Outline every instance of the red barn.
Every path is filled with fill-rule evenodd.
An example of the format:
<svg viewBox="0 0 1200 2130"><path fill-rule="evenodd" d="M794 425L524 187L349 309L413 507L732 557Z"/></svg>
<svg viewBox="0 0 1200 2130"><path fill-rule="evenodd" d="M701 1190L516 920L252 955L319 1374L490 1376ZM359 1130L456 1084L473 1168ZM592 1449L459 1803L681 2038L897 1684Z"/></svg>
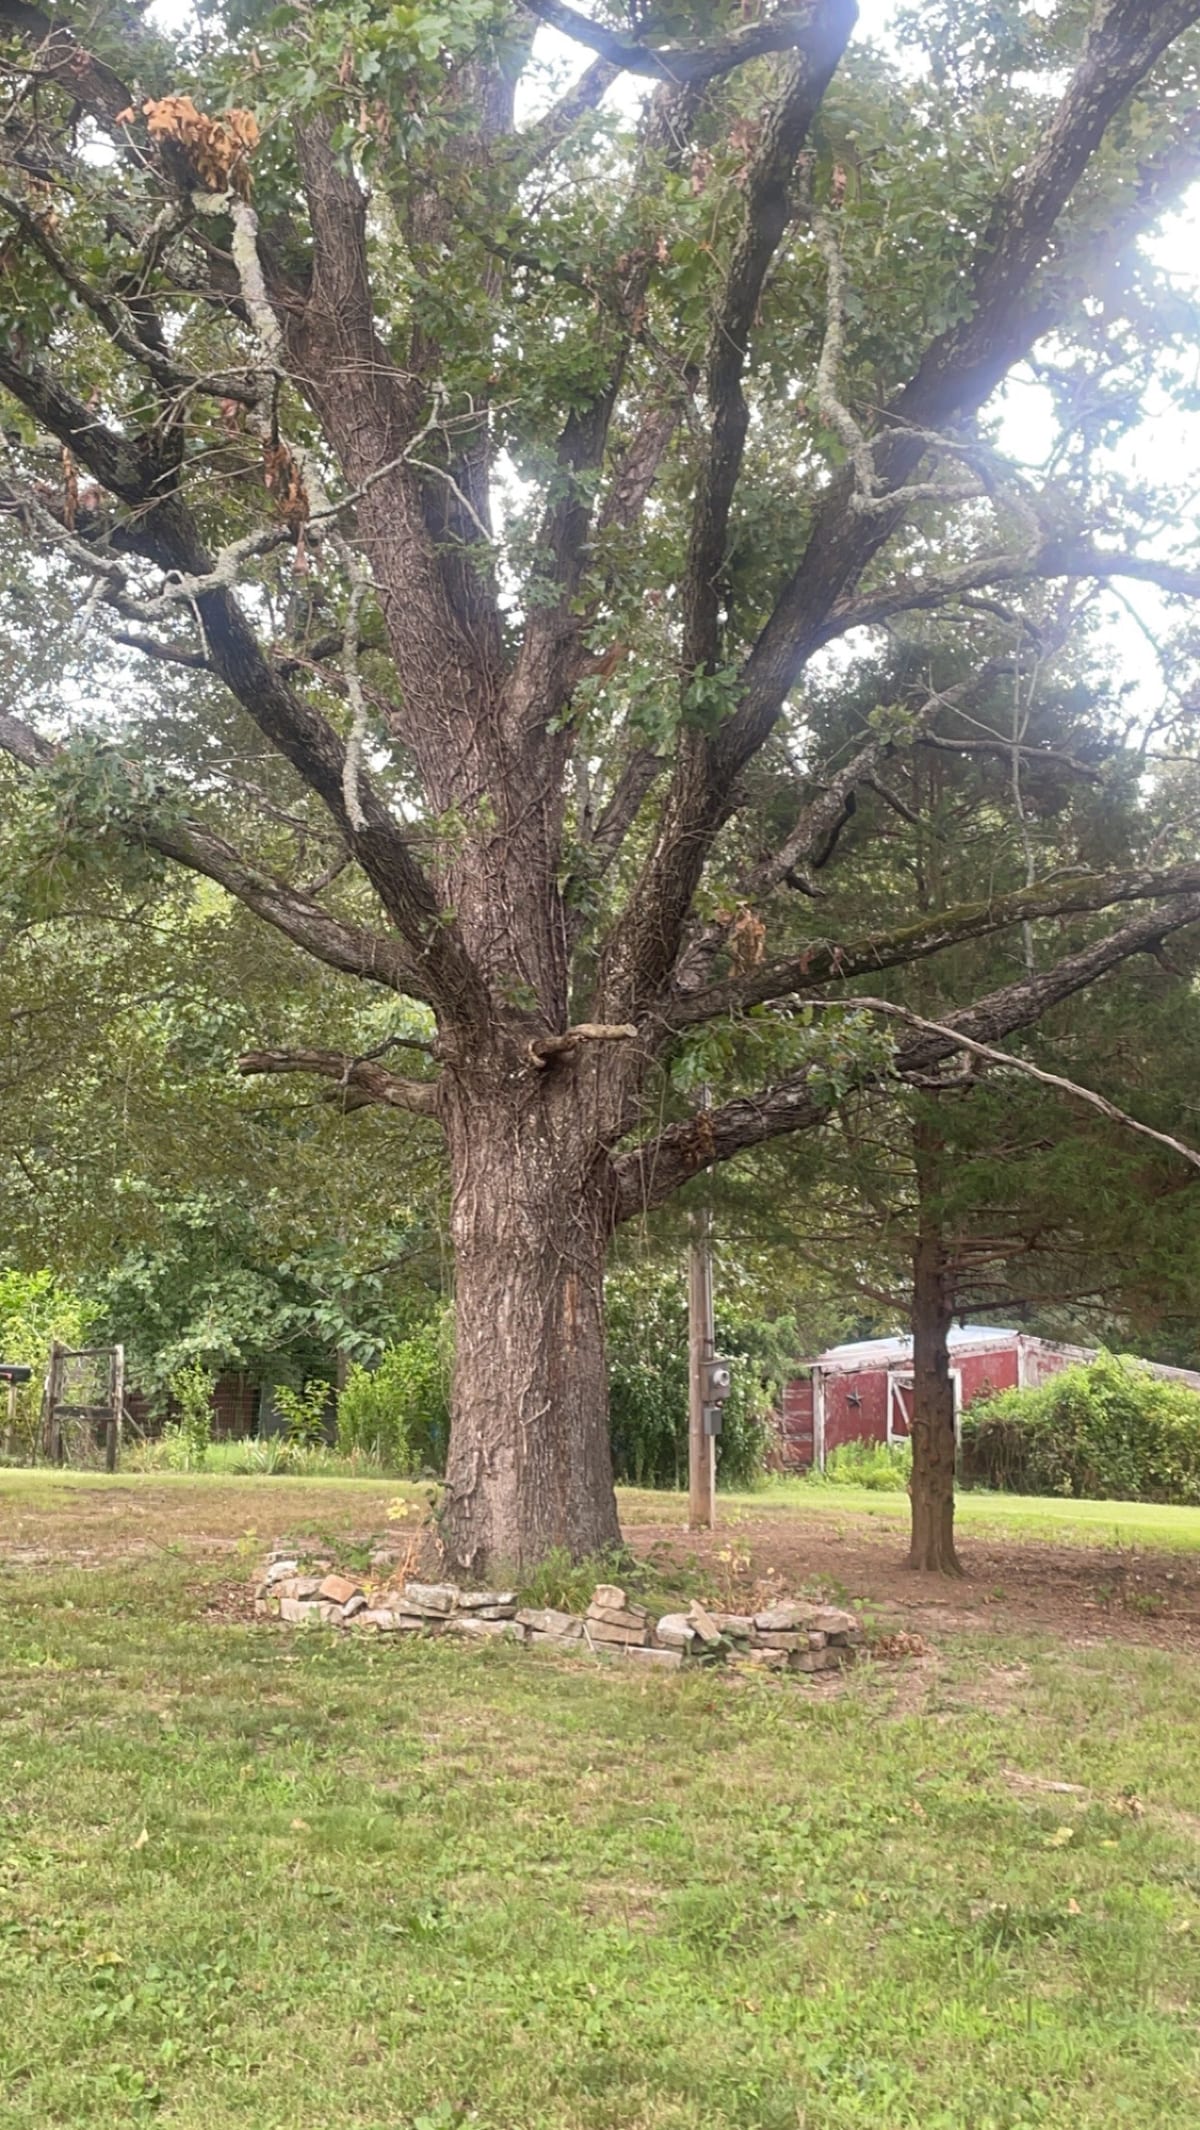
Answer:
<svg viewBox="0 0 1200 2130"><path fill-rule="evenodd" d="M807 1375L792 1380L785 1389L778 1461L784 1470L823 1469L828 1454L849 1441L895 1442L909 1434L913 1385L911 1336L897 1336L836 1346L814 1359ZM1067 1367L1096 1358L1094 1351L1049 1342L1014 1330L976 1325L954 1327L949 1334L950 1362L958 1412L978 1398L1007 1389L1033 1387ZM1183 1382L1200 1392L1200 1374L1146 1363L1154 1374Z"/></svg>

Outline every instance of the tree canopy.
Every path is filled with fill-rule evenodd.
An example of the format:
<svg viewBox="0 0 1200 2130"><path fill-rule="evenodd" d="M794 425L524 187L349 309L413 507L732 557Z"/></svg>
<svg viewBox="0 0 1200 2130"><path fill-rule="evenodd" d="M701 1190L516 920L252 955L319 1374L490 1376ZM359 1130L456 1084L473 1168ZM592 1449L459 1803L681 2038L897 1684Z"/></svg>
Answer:
<svg viewBox="0 0 1200 2130"><path fill-rule="evenodd" d="M1177 702L1193 684L1186 606L1200 586L1175 497L1131 476L1114 449L1148 384L1186 406L1194 312L1142 243L1200 172L1198 0L911 9L890 53L854 38L854 1L581 9L555 0L204 6L187 35L167 41L118 0L79 9L0 0L7 105L0 126L0 363L9 567L23 590L3 625L10 686L0 739L79 877L134 890L163 864L203 878L297 954L373 993L379 1033L366 1042L360 1007L264 1015L241 1072L327 1081L341 1101L436 1122L448 1147L459 1339L445 1522L449 1549L474 1565L614 1539L600 1288L611 1233L714 1164L828 1120L854 1089L927 1082L955 1064L964 1040L1000 1045L1128 960L1200 920L1195 839L1144 834L1129 790L1119 839L1074 799L1050 866L1031 823L1078 767L1060 737L1091 649L1096 585L1154 583L1182 617L1166 655ZM1001 763L975 814L993 848L968 880L891 865L886 832L907 807L942 858L951 847L937 760ZM830 1014L831 1001L973 942L1022 940L1004 971L966 955L932 1028ZM1054 451L1036 468L1013 456L997 394L1028 364L1053 413ZM547 27L590 56L556 97L536 99ZM49 665L37 615L50 610L63 630Z"/></svg>

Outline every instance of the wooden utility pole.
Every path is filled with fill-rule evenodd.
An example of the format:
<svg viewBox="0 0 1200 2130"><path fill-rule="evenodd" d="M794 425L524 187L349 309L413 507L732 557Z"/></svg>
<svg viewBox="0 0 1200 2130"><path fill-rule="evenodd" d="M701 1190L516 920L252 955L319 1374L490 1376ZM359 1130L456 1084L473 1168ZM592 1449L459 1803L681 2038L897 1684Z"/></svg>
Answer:
<svg viewBox="0 0 1200 2130"><path fill-rule="evenodd" d="M706 1429L706 1396L708 1369L715 1352L715 1338L711 1246L711 1212L706 1208L692 1216L692 1238L689 1251L689 1528L712 1530L715 1518L715 1437Z"/></svg>

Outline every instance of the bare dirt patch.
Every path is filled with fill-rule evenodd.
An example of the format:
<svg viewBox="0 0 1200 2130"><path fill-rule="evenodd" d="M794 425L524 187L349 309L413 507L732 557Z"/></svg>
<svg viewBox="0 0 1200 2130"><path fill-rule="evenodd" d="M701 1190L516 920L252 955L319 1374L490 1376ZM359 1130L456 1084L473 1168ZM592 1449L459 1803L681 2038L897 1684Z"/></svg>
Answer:
<svg viewBox="0 0 1200 2130"><path fill-rule="evenodd" d="M340 1481L320 1483L276 1478L227 1480L195 1478L172 1481L131 1477L102 1482L72 1476L62 1477L18 1474L15 1483L0 1484L0 1562L23 1566L61 1564L104 1567L170 1553L210 1562L248 1552L256 1558L281 1538L303 1538L315 1545L351 1543L389 1531L387 1508L397 1492L395 1486Z"/></svg>
<svg viewBox="0 0 1200 2130"><path fill-rule="evenodd" d="M795 1511L748 1519L711 1535L686 1532L671 1524L640 1524L628 1532L634 1551L708 1573L734 1604L772 1581L792 1591L815 1582L872 1619L879 1634L908 1630L935 1642L950 1633L1044 1632L1076 1642L1104 1639L1200 1652L1200 1557L1190 1553L1051 1543L1033 1535L999 1541L966 1536L959 1547L966 1573L960 1580L915 1574L903 1565L904 1533L902 1525L844 1513L833 1526L828 1513Z"/></svg>

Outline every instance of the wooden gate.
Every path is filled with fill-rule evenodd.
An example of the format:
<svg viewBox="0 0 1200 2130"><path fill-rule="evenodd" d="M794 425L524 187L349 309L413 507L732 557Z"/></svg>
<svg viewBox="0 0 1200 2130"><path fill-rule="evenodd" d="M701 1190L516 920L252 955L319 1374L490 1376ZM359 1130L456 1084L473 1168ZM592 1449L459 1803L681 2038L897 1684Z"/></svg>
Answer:
<svg viewBox="0 0 1200 2130"><path fill-rule="evenodd" d="M102 1464L110 1472L117 1470L123 1429L125 1377L124 1346L86 1349L68 1349L56 1342L52 1346L43 1407L42 1429L45 1452L53 1464L87 1467Z"/></svg>

